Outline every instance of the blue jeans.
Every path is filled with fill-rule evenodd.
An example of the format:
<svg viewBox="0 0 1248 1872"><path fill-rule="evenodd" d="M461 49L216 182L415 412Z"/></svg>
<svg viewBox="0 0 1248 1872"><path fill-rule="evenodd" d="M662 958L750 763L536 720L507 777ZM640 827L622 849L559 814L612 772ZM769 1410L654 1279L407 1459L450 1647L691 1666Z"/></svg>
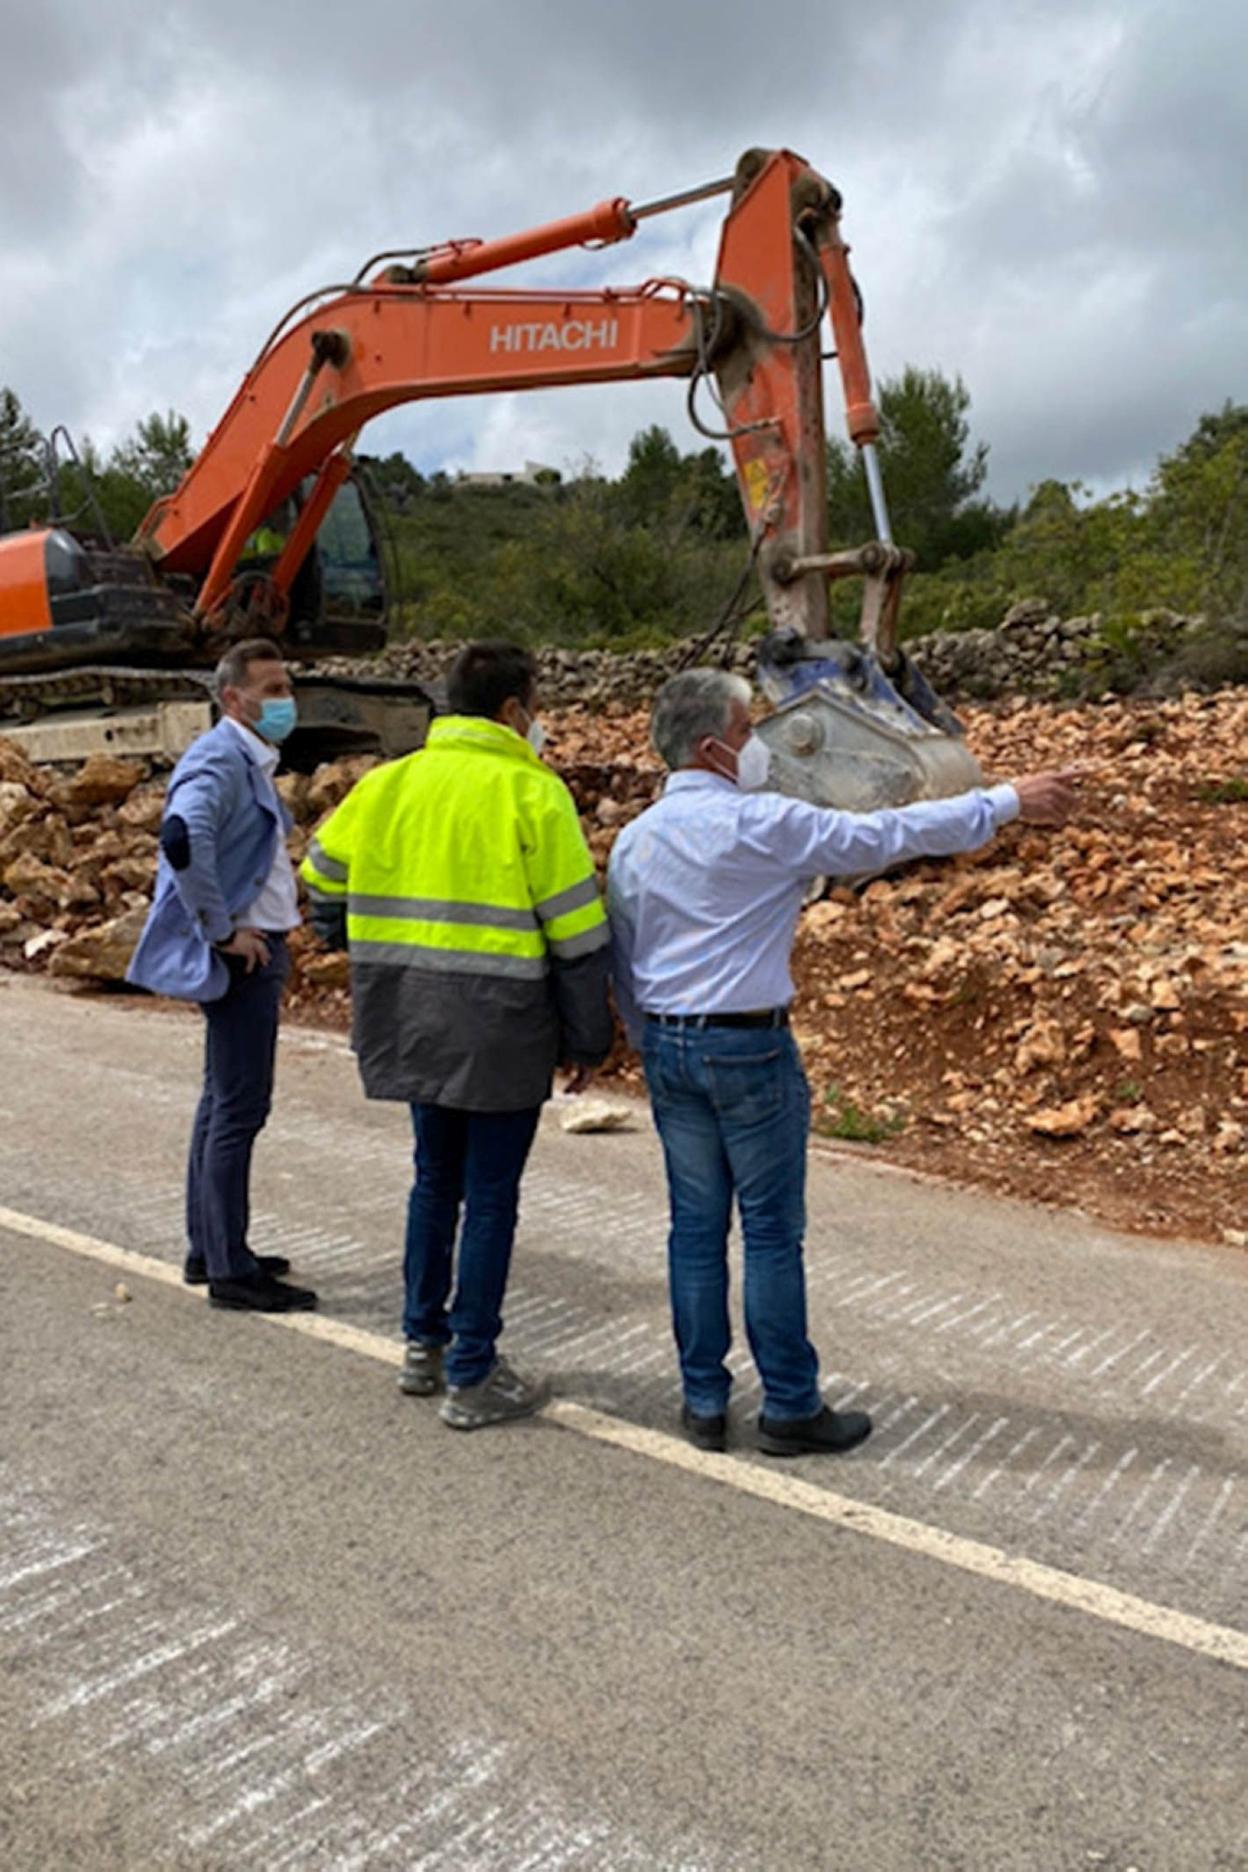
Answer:
<svg viewBox="0 0 1248 1872"><path fill-rule="evenodd" d="M250 1167L255 1139L265 1123L271 1106L280 1004L290 966L285 936L270 935L270 961L247 974L242 960L229 958L230 982L224 997L201 1005L206 1025L203 1087L192 1132L187 1173L186 1224L191 1254L206 1261L209 1280L243 1279L257 1272L256 1259L247 1245Z"/></svg>
<svg viewBox="0 0 1248 1872"><path fill-rule="evenodd" d="M724 1362L731 1343L727 1246L734 1194L739 1207L744 1244L744 1315L750 1348L763 1381L764 1413L773 1420L810 1418L820 1410L817 1355L808 1338L803 1258L806 1158L810 1113L809 1091L797 1050L788 1029L674 1027L647 1021L643 1053L647 1083L666 1162L671 1214L669 1265L673 1321L687 1407L698 1415L718 1415L727 1405L732 1376Z"/></svg>
<svg viewBox="0 0 1248 1872"><path fill-rule="evenodd" d="M501 1113L472 1112L416 1102L411 1106L415 1136L416 1175L409 1200L404 1267L405 1293L403 1329L406 1339L449 1347L445 1367L448 1382L458 1388L477 1384L489 1374L494 1362L517 1217L520 1182L538 1124L540 1108ZM460 1237L454 1296L450 1299L457 1233Z"/></svg>

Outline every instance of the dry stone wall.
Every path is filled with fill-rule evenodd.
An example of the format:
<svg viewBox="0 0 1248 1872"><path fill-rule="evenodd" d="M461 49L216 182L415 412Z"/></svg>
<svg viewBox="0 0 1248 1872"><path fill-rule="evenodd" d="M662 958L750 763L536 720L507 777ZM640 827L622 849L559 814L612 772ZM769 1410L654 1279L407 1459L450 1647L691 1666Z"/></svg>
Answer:
<svg viewBox="0 0 1248 1872"><path fill-rule="evenodd" d="M1056 699L1096 692L1101 676L1109 673L1115 652L1099 614L1062 619L1041 599L1015 604L997 628L938 632L910 640L905 647L939 692L952 701L991 700L1009 697ZM680 642L660 649L623 653L544 646L537 653L543 700L547 707L581 707L597 712L645 705L666 678L685 664L690 646ZM1202 626L1202 621L1159 609L1143 616L1133 634L1141 667L1163 667ZM437 690L460 646L450 641L430 640L393 645L378 662L388 673L411 678ZM755 664L754 643L735 643L728 648L726 666L752 677ZM715 646L704 660L719 660L722 652Z"/></svg>

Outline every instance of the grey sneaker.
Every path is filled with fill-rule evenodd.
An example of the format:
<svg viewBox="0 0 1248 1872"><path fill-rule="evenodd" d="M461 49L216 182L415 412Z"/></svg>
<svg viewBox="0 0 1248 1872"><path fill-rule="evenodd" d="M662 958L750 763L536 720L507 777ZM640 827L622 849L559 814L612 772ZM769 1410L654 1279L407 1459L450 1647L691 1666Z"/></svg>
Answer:
<svg viewBox="0 0 1248 1872"><path fill-rule="evenodd" d="M430 1396L443 1388L443 1347L409 1340L406 1344L404 1362L398 1382L400 1390L407 1395Z"/></svg>
<svg viewBox="0 0 1248 1872"><path fill-rule="evenodd" d="M500 1357L486 1378L476 1385L464 1387L451 1386L440 1408L440 1416L448 1426L461 1430L470 1430L535 1414L543 1407L549 1395L548 1382L526 1380L513 1371Z"/></svg>

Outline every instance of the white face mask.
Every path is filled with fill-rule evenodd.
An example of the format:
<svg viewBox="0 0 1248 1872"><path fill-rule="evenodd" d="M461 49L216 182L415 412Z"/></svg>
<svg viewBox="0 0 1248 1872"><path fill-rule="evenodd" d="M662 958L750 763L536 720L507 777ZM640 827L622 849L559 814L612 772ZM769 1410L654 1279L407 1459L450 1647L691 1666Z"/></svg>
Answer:
<svg viewBox="0 0 1248 1872"><path fill-rule="evenodd" d="M547 732L541 721L535 718L530 718L525 737L528 743L537 755L541 754L547 741Z"/></svg>
<svg viewBox="0 0 1248 1872"><path fill-rule="evenodd" d="M771 749L756 733L751 733L743 745L737 752L737 767L736 784L740 790L752 791L764 788L769 775L771 760Z"/></svg>

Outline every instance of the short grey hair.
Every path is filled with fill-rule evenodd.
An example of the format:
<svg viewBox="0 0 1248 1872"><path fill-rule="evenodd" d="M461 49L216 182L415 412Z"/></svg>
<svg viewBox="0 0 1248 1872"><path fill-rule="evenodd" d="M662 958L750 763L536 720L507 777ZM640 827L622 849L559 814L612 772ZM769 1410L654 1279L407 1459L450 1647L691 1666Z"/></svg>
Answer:
<svg viewBox="0 0 1248 1872"><path fill-rule="evenodd" d="M662 687L654 703L651 724L651 741L669 769L676 770L692 763L698 741L708 736L722 738L728 728L734 703L750 704L752 693L749 685L742 677L723 670L702 668L685 671L670 678Z"/></svg>
<svg viewBox="0 0 1248 1872"><path fill-rule="evenodd" d="M248 671L252 663L264 661L284 662L282 651L276 643L268 639L254 638L229 645L216 666L212 680L212 688L215 699L220 703L225 687L240 687L246 683Z"/></svg>

